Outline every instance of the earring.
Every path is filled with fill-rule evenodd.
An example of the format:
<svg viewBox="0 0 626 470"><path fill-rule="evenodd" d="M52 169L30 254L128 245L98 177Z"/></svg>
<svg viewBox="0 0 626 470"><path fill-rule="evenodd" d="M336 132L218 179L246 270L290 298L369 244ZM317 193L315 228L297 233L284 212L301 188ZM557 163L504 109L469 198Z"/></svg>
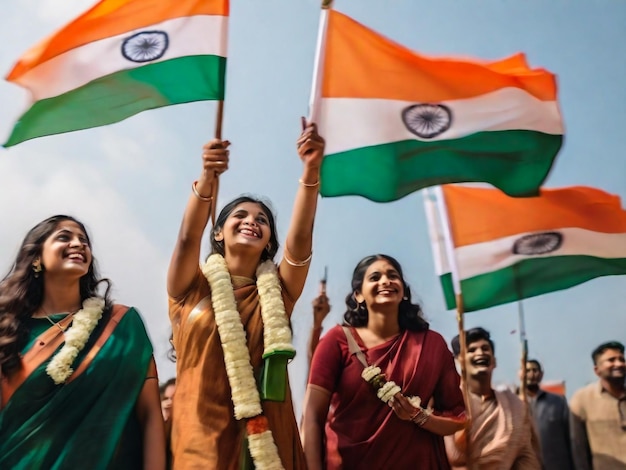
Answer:
<svg viewBox="0 0 626 470"><path fill-rule="evenodd" d="M403 298L404 301L407 301L408 299L407 295L406 297L405 295Z"/></svg>
<svg viewBox="0 0 626 470"><path fill-rule="evenodd" d="M268 243L266 247L267 248L265 248L269 255L270 252L271 253L272 248L272 244L270 243Z"/></svg>
<svg viewBox="0 0 626 470"><path fill-rule="evenodd" d="M38 258L32 263L32 269L34 273L34 277L37 278L39 277L43 269L41 264L41 260L42 259Z"/></svg>

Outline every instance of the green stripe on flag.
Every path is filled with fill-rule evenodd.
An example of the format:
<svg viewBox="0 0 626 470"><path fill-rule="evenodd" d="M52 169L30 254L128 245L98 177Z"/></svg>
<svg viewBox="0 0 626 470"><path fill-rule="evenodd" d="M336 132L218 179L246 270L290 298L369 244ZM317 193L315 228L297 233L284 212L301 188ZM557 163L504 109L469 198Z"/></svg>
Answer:
<svg viewBox="0 0 626 470"><path fill-rule="evenodd" d="M481 132L458 139L425 142L417 140L408 140L355 149L328 155L324 159L321 171L321 194L328 197L350 195L359 195L378 202L387 202L396 200L424 187L455 182L488 182L511 196L532 196L538 194L538 189L546 178L556 155L562 144L562 136L523 130Z"/></svg>
<svg viewBox="0 0 626 470"><path fill-rule="evenodd" d="M20 118L4 146L8 147L33 138L100 126L120 121L145 110L171 105L203 100L223 100L226 63L226 57L205 55L183 57L118 72L102 77L76 89L58 96L38 101Z"/></svg>
<svg viewBox="0 0 626 470"><path fill-rule="evenodd" d="M466 279L461 282L465 311L469 312L483 309L572 287L598 277L605 276L626 274L626 259L621 258L611 259L580 255L561 256L527 259L506 268ZM440 276L447 308L452 309L456 307L450 274ZM517 288L515 278L519 279Z"/></svg>

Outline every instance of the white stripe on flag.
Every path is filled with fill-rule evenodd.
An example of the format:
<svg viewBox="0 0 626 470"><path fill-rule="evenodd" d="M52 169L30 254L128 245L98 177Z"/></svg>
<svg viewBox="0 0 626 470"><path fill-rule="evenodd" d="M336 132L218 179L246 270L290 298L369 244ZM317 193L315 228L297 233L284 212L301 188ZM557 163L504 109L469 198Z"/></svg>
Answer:
<svg viewBox="0 0 626 470"><path fill-rule="evenodd" d="M600 258L615 259L626 259L626 233L606 233L596 232L579 228L564 228L556 230L547 230L543 232L534 232L519 234L485 242L456 248L456 256L461 280L505 268L525 259L575 255L586 255ZM513 247L515 242L526 235L558 231L562 236L562 245L557 249L546 254L526 255L513 253Z"/></svg>
<svg viewBox="0 0 626 470"><path fill-rule="evenodd" d="M437 136L429 139L423 139L408 130L402 119L402 111L407 107L419 103L396 100L349 98L322 98L320 105L320 133L327 139L326 154L333 154L357 148L407 140L433 141L455 139L483 131L531 130L560 136L564 131L557 101L542 101L518 88L504 88L490 93L469 99L445 101L438 103L449 107L452 113L452 124L448 130Z"/></svg>
<svg viewBox="0 0 626 470"><path fill-rule="evenodd" d="M16 82L31 91L33 101L56 96L77 88L98 78L120 71L140 67L144 65L192 55L211 55L226 57L228 16L198 15L196 16L177 18L90 43L71 50L41 64L20 77ZM133 35L145 31L162 31L168 33L169 43L164 56L152 61L140 63L128 60L122 54L122 45L125 39Z"/></svg>

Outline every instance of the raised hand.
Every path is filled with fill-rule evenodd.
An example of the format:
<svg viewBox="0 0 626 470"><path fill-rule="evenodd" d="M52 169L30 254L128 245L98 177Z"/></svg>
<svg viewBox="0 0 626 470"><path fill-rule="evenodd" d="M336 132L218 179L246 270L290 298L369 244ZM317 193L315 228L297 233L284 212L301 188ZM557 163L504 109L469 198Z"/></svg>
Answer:
<svg viewBox="0 0 626 470"><path fill-rule="evenodd" d="M211 185L216 177L220 175L228 169L229 161L229 150L227 150L230 145L230 141L223 141L218 139L214 139L203 146L202 159L203 170L197 184L198 191L203 194L210 194Z"/></svg>
<svg viewBox="0 0 626 470"><path fill-rule="evenodd" d="M302 118L302 123L303 131L296 143L299 156L305 164L318 169L321 165L324 154L325 145L325 141L317 132L317 127L315 123L308 123L305 118Z"/></svg>
<svg viewBox="0 0 626 470"><path fill-rule="evenodd" d="M322 326L323 321L328 314L330 312L331 308L328 297L323 293L317 297L312 301L314 319L313 324L313 328L318 328Z"/></svg>

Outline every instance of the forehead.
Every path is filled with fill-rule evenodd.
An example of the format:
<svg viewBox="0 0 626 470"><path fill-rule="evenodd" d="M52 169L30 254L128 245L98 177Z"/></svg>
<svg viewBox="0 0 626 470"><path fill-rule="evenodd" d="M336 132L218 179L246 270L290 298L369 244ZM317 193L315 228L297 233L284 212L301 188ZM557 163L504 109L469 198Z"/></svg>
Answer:
<svg viewBox="0 0 626 470"><path fill-rule="evenodd" d="M485 347L490 350L492 349L490 344L487 340L483 339L479 339L468 343L468 348L479 348L484 349Z"/></svg>
<svg viewBox="0 0 626 470"><path fill-rule="evenodd" d="M397 272L397 270L388 260L384 259L378 259L371 264L367 269L365 273L365 277L369 275L376 272L385 272L392 271Z"/></svg>
<svg viewBox="0 0 626 470"><path fill-rule="evenodd" d="M526 365L526 367L527 369L540 370L540 367L535 363L531 362L527 362Z"/></svg>
<svg viewBox="0 0 626 470"><path fill-rule="evenodd" d="M616 349L607 349L599 356L598 360L600 361L613 360L617 358L624 358L624 355L620 350Z"/></svg>
<svg viewBox="0 0 626 470"><path fill-rule="evenodd" d="M232 210L231 215L242 212L249 213L256 215L262 214L269 218L269 216L266 211L264 211L262 207L259 203L253 202L244 202L239 204Z"/></svg>
<svg viewBox="0 0 626 470"><path fill-rule="evenodd" d="M81 235L86 236L85 232L83 230L80 225L73 221L69 220L65 220L58 223L52 232L52 235L63 231Z"/></svg>

